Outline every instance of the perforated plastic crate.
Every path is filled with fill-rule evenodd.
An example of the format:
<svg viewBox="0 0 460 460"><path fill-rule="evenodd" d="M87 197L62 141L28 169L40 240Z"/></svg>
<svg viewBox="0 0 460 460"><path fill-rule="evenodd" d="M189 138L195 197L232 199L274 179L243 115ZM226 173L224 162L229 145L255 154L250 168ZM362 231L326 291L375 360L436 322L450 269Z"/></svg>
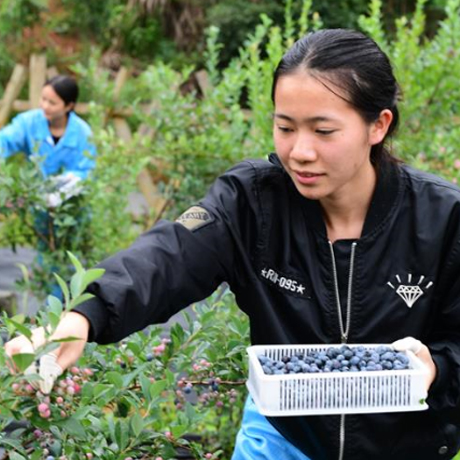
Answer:
<svg viewBox="0 0 460 460"><path fill-rule="evenodd" d="M331 347L340 347L341 343L324 345L262 345L248 347L249 363L249 377L246 385L261 414L271 416L316 415L356 413L371 413L426 410L428 406L425 401L427 396L425 379L428 371L425 365L411 352L405 353L409 360L409 369L395 370L333 372L269 375L265 374L257 357L262 354L272 359L279 360L284 356L293 356L299 353L307 354L316 351L325 351ZM377 348L381 344L347 344L351 349L362 345L367 349Z"/></svg>

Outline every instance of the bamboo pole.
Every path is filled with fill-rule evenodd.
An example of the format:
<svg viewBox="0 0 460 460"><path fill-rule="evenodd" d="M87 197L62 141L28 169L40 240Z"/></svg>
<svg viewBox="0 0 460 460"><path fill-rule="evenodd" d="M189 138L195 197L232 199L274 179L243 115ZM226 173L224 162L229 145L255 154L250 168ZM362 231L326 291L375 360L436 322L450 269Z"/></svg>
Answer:
<svg viewBox="0 0 460 460"><path fill-rule="evenodd" d="M121 90L127 80L129 75L129 70L125 67L120 67L119 71L118 71L115 79L114 96L114 100L116 101L118 100L120 96Z"/></svg>
<svg viewBox="0 0 460 460"><path fill-rule="evenodd" d="M114 117L112 121L115 129L115 131L120 138L126 142L130 142L132 138L132 134L129 125L125 119L121 117Z"/></svg>
<svg viewBox="0 0 460 460"><path fill-rule="evenodd" d="M209 80L209 76L205 70L200 70L195 73L195 77L202 94L206 96L208 92L211 88L211 84Z"/></svg>
<svg viewBox="0 0 460 460"><path fill-rule="evenodd" d="M29 96L31 108L38 108L40 105L41 92L44 85L46 81L46 69L47 65L46 60L46 55L42 54L41 55L31 54L29 62L29 71L30 75L29 84Z"/></svg>
<svg viewBox="0 0 460 460"><path fill-rule="evenodd" d="M8 121L11 110L13 106L15 100L19 94L26 80L27 74L27 70L24 66L20 64L16 64L11 77L8 83L3 96L2 103L0 110L0 127L4 125Z"/></svg>

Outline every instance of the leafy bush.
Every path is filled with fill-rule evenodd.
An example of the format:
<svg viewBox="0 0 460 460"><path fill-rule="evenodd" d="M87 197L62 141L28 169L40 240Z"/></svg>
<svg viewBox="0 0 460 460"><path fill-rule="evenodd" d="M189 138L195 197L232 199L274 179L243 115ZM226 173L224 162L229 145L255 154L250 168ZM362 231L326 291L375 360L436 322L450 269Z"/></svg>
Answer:
<svg viewBox="0 0 460 460"><path fill-rule="evenodd" d="M460 133L460 90L457 80L460 73L460 0L448 0L445 9L445 18L439 25L437 33L430 41L424 37L425 23L424 7L427 0L418 0L413 20L409 22L405 16L396 20L396 38L390 42L385 36L381 15L382 1L374 0L371 3L371 15L360 19L361 27L380 44L389 55L394 65L396 76L400 83L402 90L401 116L402 122L395 143L395 152L402 158L423 169L440 174L455 181L458 179L459 160L457 144Z"/></svg>
<svg viewBox="0 0 460 460"><path fill-rule="evenodd" d="M213 459L230 457L246 393L244 381L247 372L245 353L249 323L244 320L227 288L223 285L211 298L193 307L193 316L186 314L186 328L176 323L165 336L160 327L152 327L133 335L119 344L105 347L88 344L80 363L58 379L51 395L45 395L34 387L39 378L35 375L10 374L6 364L13 365L0 347L0 446L6 448L10 459L42 459L48 455L73 460L84 458L115 459L124 460L129 457L148 459L160 456L166 459L174 457L179 447L198 459L209 453ZM35 324L44 327L52 334L63 312L70 309L88 295L83 293L87 283L101 275L101 270L85 270L75 258L71 256L76 272L72 278L69 290L61 278L65 303L50 295L47 308L40 311ZM6 339L18 332L30 337L30 321L20 315L12 318L3 317L0 327L0 336ZM13 356L14 365L22 372L35 361L58 345L48 339L47 343L33 352ZM22 422L16 430L11 432L12 422ZM199 433L198 440L186 435ZM227 327L223 330L220 325L225 323Z"/></svg>

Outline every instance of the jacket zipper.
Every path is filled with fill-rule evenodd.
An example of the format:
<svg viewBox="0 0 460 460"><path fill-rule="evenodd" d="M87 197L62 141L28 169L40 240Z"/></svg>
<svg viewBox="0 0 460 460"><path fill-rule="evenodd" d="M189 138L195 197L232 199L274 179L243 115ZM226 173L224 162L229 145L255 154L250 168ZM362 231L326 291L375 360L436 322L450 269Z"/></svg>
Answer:
<svg viewBox="0 0 460 460"><path fill-rule="evenodd" d="M329 240L332 262L333 274L335 295L340 329L341 339L341 343L347 343L350 328L351 310L352 284L353 280L354 264L355 254L357 243L353 242L351 247L350 264L348 280L347 301L346 311L345 328L343 323L342 310L338 282L337 270L334 251L332 242ZM340 419L339 446L339 455L338 460L343 460L345 441L345 414L341 414Z"/></svg>

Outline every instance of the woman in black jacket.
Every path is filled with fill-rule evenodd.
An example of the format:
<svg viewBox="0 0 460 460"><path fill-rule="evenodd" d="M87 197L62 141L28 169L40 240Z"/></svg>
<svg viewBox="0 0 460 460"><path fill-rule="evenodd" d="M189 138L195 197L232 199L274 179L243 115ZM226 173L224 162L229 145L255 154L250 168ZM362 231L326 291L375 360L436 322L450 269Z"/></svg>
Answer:
<svg viewBox="0 0 460 460"><path fill-rule="evenodd" d="M428 460L453 458L460 446L460 191L453 184L402 165L385 149L385 142L397 127L399 90L388 58L371 39L355 31L338 29L313 32L300 39L286 54L275 71L273 87L275 151L268 161L244 161L217 179L204 199L173 222L160 222L128 248L100 264L107 273L87 289L95 296L62 319L54 337L79 336L82 342L65 342L56 350L57 362L64 369L79 357L87 340L105 343L117 341L148 324L162 322L191 303L207 296L224 280L230 285L242 310L250 316L252 344L389 343L414 351L427 367L428 410L422 412L263 418L249 399L232 460L282 459L287 460L388 460ZM8 354L16 353L28 342L22 336L6 344ZM36 345L41 342L43 334L39 329L34 333Z"/></svg>

